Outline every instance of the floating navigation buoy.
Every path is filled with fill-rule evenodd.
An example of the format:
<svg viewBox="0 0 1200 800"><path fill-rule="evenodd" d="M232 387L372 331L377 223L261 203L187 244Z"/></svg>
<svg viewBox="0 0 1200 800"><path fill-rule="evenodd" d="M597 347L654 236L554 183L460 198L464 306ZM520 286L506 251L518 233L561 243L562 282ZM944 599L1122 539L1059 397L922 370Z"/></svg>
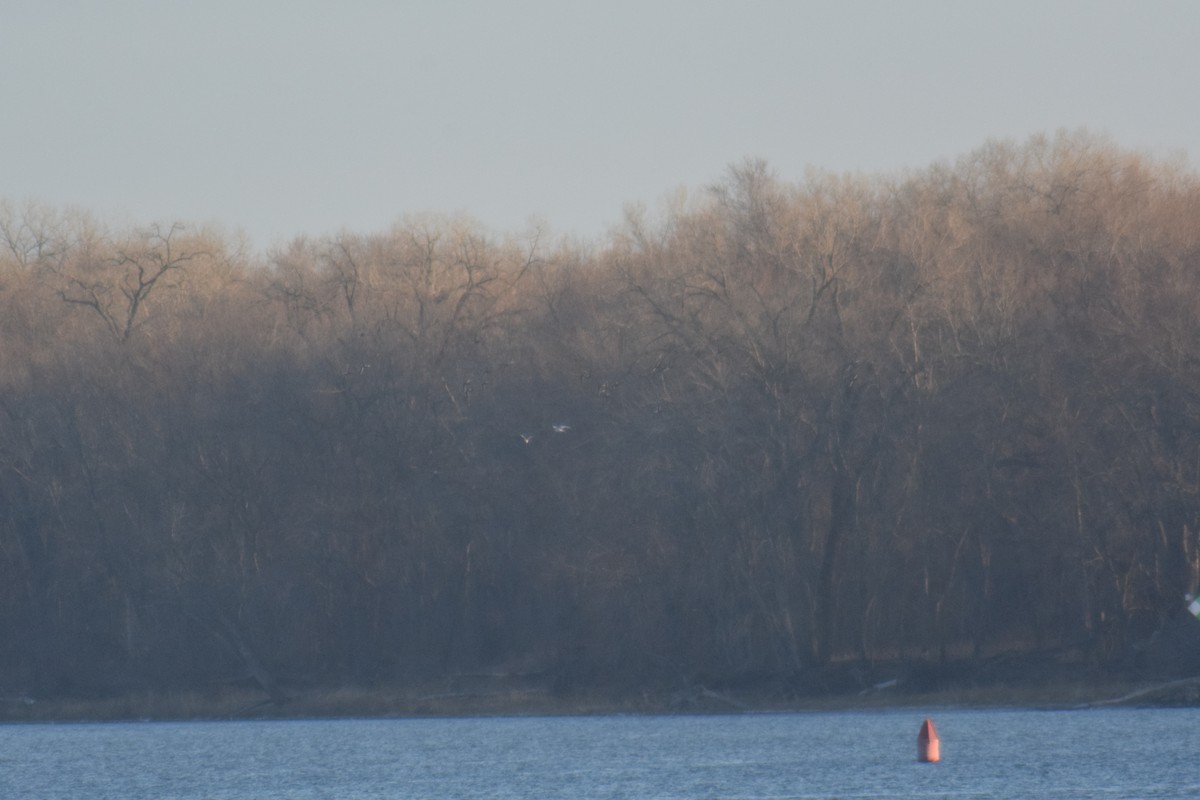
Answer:
<svg viewBox="0 0 1200 800"><path fill-rule="evenodd" d="M940 740L932 720L926 719L922 725L918 737L918 761L928 763L937 763L940 759Z"/></svg>

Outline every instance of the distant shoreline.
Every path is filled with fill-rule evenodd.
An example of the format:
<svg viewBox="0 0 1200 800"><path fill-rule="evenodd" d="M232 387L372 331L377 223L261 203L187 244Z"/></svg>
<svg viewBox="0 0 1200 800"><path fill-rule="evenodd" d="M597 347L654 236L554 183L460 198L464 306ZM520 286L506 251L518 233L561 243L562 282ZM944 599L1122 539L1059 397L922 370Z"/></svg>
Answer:
<svg viewBox="0 0 1200 800"><path fill-rule="evenodd" d="M192 721L345 718L605 715L610 714L731 714L810 711L818 712L957 707L1065 710L1101 706L1200 706L1200 678L1165 682L1133 681L1058 683L1035 686L996 686L949 688L925 693L895 689L792 698L764 691L719 692L700 687L683 692L642 691L557 693L541 689L481 691L474 692L344 688L301 692L276 705L254 689L223 689L211 691L137 692L106 698L0 698L0 724L141 721Z"/></svg>

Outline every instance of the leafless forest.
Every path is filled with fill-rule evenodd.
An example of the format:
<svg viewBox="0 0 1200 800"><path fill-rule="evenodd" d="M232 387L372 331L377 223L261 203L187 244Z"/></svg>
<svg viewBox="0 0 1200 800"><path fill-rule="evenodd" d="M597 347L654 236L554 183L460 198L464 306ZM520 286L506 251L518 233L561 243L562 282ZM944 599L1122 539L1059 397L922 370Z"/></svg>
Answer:
<svg viewBox="0 0 1200 800"><path fill-rule="evenodd" d="M7 202L0 214L0 694L71 695L206 685L252 676L263 687L403 684L439 676L495 672L544 674L562 687L671 682L799 681L830 665L985 659L1008 653L1057 652L1094 664L1116 664L1181 608L1200 575L1200 178L1186 163L1153 159L1084 132L989 144L956 160L897 177L814 175L789 183L755 160L736 164L703 196L653 215L634 213L602 243L573 244L534 235L497 236L463 219L407 218L388 231L303 239L265 255L241 251L235 238L179 224L114 231L84 213Z"/></svg>

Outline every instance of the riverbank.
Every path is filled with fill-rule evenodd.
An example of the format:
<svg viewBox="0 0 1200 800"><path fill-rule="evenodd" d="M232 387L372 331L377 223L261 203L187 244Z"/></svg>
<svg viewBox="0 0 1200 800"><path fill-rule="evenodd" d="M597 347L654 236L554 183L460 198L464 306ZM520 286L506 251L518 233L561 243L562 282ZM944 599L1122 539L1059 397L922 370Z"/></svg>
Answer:
<svg viewBox="0 0 1200 800"><path fill-rule="evenodd" d="M0 723L332 718L410 716L419 717L622 714L753 713L797 711L847 711L915 707L925 708L970 707L1068 709L1103 705L1200 706L1200 678L1162 683L1118 680L1063 682L1040 685L1003 685L948 687L930 691L912 691L890 686L807 697L787 697L772 689L717 691L698 685L679 690L556 692L538 688L463 691L434 687L391 689L343 688L296 693L277 704L252 688L221 688L168 692L139 691L105 698L68 698L40 699L21 697L0 699Z"/></svg>

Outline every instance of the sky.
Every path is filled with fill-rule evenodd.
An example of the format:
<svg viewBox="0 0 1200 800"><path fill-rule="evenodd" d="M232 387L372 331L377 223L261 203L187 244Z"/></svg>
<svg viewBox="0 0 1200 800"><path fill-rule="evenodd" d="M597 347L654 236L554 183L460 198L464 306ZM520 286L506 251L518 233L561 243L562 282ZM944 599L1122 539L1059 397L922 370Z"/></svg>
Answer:
<svg viewBox="0 0 1200 800"><path fill-rule="evenodd" d="M745 158L761 158L785 181L801 181L807 169L889 175L959 158L990 141L1082 128L1153 156L1200 161L1200 107L1194 92L1200 69L1200 0L1004 0L839 0L776 2L748 0L391 0L46 0L0 0L0 200L84 210L115 226L180 222L244 234L260 251L282 246L297 236L381 232L408 215L465 213L498 235L521 234L534 225L570 238L599 239L620 223L629 204L655 210L668 196L702 192Z"/></svg>

